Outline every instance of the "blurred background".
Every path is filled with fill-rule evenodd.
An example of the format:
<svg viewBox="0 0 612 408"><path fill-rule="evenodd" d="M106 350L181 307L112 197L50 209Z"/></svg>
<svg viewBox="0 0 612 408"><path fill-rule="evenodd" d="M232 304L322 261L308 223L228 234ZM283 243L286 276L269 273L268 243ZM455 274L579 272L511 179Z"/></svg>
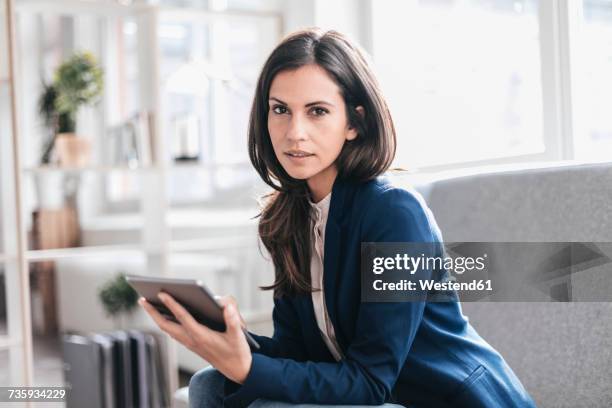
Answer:
<svg viewBox="0 0 612 408"><path fill-rule="evenodd" d="M65 334L77 334L90 343L85 334L154 329L125 287L122 274L145 274L203 279L215 293L235 295L252 331L271 334L271 294L256 287L273 282L272 266L259 249L256 232L257 198L268 190L251 167L247 156L246 129L257 75L270 51L285 34L305 26L332 28L348 34L369 53L397 127L398 149L394 165L409 170L408 179L420 182L431 178L611 161L612 150L612 0L266 0L0 0L0 385L62 385L71 372L64 359L70 351ZM206 363L185 349L156 337L169 396Z"/></svg>

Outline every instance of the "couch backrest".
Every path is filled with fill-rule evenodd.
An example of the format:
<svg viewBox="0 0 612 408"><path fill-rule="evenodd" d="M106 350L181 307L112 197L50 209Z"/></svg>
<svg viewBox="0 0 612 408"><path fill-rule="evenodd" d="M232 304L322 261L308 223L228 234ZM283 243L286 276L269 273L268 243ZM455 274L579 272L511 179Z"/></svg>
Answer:
<svg viewBox="0 0 612 408"><path fill-rule="evenodd" d="M612 242L612 163L584 165L566 165L558 167L499 172L435 180L415 186L423 195L433 212L446 242L477 241ZM503 355L540 407L606 407L612 405L612 303L600 302L546 303L500 302L462 303L463 310L479 333ZM403 181L410 184L410 176ZM607 274L612 273L608 263Z"/></svg>

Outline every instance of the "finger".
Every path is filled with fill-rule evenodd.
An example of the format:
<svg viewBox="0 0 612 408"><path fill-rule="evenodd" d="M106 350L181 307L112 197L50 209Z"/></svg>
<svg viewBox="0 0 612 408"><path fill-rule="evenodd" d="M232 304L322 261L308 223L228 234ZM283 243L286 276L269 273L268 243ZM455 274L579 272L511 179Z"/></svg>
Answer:
<svg viewBox="0 0 612 408"><path fill-rule="evenodd" d="M236 299L231 296L215 296L215 299L219 304L220 305L224 307L230 304L237 304Z"/></svg>
<svg viewBox="0 0 612 408"><path fill-rule="evenodd" d="M158 296L166 306L170 310L180 323L179 325L194 342L206 344L212 337L219 334L219 333L197 322L189 312L179 303L166 293L160 293Z"/></svg>
<svg viewBox="0 0 612 408"><path fill-rule="evenodd" d="M155 322L162 330L167 331L167 329L172 329L174 325L180 327L180 325L170 320L166 317L161 314L155 307L143 298L139 299L139 304L141 304L147 313L152 317Z"/></svg>
<svg viewBox="0 0 612 408"><path fill-rule="evenodd" d="M146 299L141 297L138 301L138 302L151 317L160 328L165 325L168 320L158 312L156 308L151 305Z"/></svg>
<svg viewBox="0 0 612 408"><path fill-rule="evenodd" d="M228 334L235 334L240 333L242 336L242 325L240 317L236 308L233 304L229 304L228 306L224 308L224 317Z"/></svg>
<svg viewBox="0 0 612 408"><path fill-rule="evenodd" d="M161 292L158 295L158 297L164 304L173 314L180 323L181 324L186 327L192 327L198 324L191 314L179 303L171 296L165 293Z"/></svg>
<svg viewBox="0 0 612 408"><path fill-rule="evenodd" d="M168 334L175 339L188 347L190 346L192 342L190 337L185 331L181 325L171 321L162 315L148 302L144 298L140 298L138 302L153 319L158 326L162 330Z"/></svg>
<svg viewBox="0 0 612 408"><path fill-rule="evenodd" d="M224 296L216 298L218 303L224 308L229 305L234 305L237 311L238 311L238 304L237 303L236 299L232 296ZM246 328L246 324L241 314L238 312L239 317L240 318L242 327Z"/></svg>

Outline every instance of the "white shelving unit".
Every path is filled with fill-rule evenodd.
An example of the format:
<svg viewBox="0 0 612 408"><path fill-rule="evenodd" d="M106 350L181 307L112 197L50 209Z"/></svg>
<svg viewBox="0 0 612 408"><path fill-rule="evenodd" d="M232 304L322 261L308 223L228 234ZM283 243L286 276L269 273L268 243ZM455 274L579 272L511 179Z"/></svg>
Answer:
<svg viewBox="0 0 612 408"><path fill-rule="evenodd" d="M94 246L70 248L66 248L42 250L28 250L26 253L26 258L29 262L52 261L64 258L98 256L110 253L116 254L118 253L125 252L142 251L143 247L136 245L105 245L103 246Z"/></svg>
<svg viewBox="0 0 612 408"><path fill-rule="evenodd" d="M138 4L126 6L110 2L15 0L1 0L4 11L0 9L1 27L6 27L7 32L2 34L11 46L7 48L0 46L0 60L9 61L7 72L0 62L0 87L10 90L10 138L0 129L1 210L0 229L3 239L0 248L0 264L5 274L8 322L7 335L0 335L0 350L9 350L11 383L15 385L33 385L33 364L31 306L29 276L29 262L95 257L109 253L140 252L146 256L146 270L150 275L170 275L169 258L177 254L200 251L249 247L255 240L228 237L189 239L172 239L168 221L172 208L168 195L168 175L173 171L211 171L249 167L246 161L229 160L230 151L220 160L211 160L195 163L173 163L168 153L170 149L165 131L168 127L163 109L158 32L160 18L170 18L174 21L193 21L213 25L217 22L246 21L257 24L261 21L276 28L266 31L271 44L276 43L282 32L282 21L279 15L272 13L213 11L161 7L156 5ZM39 167L23 161L24 152L32 147L29 130L23 131L23 122L32 119L32 112L22 112L22 97L28 91L27 75L32 72L31 61L20 59L16 21L25 24L23 16L46 16L51 14L65 16L90 16L100 30L108 30L103 18L126 18L137 25L139 80L138 95L140 110L152 113L154 120L153 143L155 147L151 165L135 168L97 164L82 168ZM46 250L32 250L27 247L27 209L24 202L22 188L24 181L40 173L57 172L81 176L86 174L103 175L113 172L123 172L139 176L140 183L139 214L144 221L140 227L140 241L135 243ZM177 389L177 372L176 349L171 345L168 360L170 384L172 390ZM212 108L211 114L230 120L220 105ZM265 318L259 310L245 310L246 315L252 315L257 322ZM104 128L107 113L104 108L99 113L99 124ZM239 291L247 291L248 279L241 279ZM94 161L102 162L99 157Z"/></svg>
<svg viewBox="0 0 612 408"><path fill-rule="evenodd" d="M31 384L33 373L32 333L30 320L29 277L25 256L26 242L21 210L22 202L19 140L18 107L15 83L16 83L17 67L15 55L15 43L14 4L12 0L6 0L0 9L3 31L0 35L3 53L2 60L7 62L0 67L3 71L0 75L6 79L2 84L3 101L6 94L9 98L9 106L1 111L3 126L6 130L0 138L0 151L2 155L0 164L2 176L0 194L1 202L2 248L0 256L4 273L7 317L7 334L0 339L0 350L8 350L8 360L11 383Z"/></svg>

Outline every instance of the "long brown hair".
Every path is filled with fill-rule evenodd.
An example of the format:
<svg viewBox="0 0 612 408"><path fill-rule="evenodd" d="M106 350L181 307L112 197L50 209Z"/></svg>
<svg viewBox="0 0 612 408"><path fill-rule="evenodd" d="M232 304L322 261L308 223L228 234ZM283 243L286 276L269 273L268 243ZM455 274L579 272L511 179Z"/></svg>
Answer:
<svg viewBox="0 0 612 408"><path fill-rule="evenodd" d="M290 34L276 47L266 61L259 77L250 116L248 142L250 160L264 182L276 190L267 196L260 215L259 230L260 239L271 256L275 269L275 282L270 286L260 287L265 290L274 290L274 297L309 293L313 291L310 280L311 242L310 232L311 210L308 199L309 193L306 181L292 178L285 171L275 155L268 130L269 92L272 81L279 72L298 68L310 64L316 64L327 72L339 87L345 103L349 125L357 130L358 137L345 143L336 161L339 179L361 182L372 179L385 172L390 166L395 154L396 142L395 130L388 107L363 51L341 33L311 28ZM355 108L359 106L363 107L363 116Z"/></svg>

